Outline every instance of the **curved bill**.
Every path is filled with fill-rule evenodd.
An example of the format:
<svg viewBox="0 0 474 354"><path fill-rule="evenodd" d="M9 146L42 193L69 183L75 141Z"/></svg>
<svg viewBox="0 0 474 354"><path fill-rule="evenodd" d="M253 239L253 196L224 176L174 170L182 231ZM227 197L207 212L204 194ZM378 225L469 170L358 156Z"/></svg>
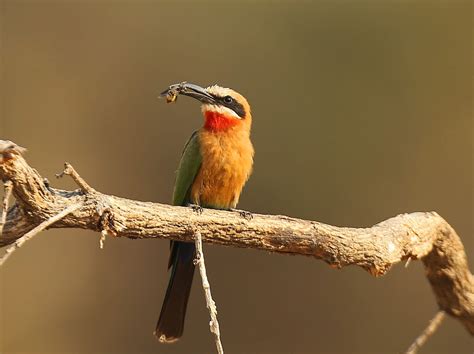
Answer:
<svg viewBox="0 0 474 354"><path fill-rule="evenodd" d="M196 99L204 103L216 103L215 97L208 93L205 89L200 86L185 82L180 83L172 85L166 90L161 93L160 96L166 98L170 102L176 100L177 96L181 94L181 95L185 95Z"/></svg>

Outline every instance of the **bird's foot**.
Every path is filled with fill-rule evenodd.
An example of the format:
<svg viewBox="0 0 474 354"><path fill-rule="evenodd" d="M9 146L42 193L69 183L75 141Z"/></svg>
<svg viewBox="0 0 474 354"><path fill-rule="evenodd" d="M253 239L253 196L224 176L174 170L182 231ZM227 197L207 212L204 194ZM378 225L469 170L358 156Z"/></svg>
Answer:
<svg viewBox="0 0 474 354"><path fill-rule="evenodd" d="M247 220L249 220L253 219L253 215L252 213L248 211L242 210L231 208L230 211L239 213L239 215Z"/></svg>
<svg viewBox="0 0 474 354"><path fill-rule="evenodd" d="M199 205L190 203L186 205L191 208L192 208L193 212L198 213L196 214L201 215L203 212L203 208Z"/></svg>

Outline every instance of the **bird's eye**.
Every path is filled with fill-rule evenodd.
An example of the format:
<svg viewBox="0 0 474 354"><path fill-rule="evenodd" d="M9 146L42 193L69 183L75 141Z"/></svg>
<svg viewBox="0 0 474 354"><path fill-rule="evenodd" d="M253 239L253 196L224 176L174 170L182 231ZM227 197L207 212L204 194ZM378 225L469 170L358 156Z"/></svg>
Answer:
<svg viewBox="0 0 474 354"><path fill-rule="evenodd" d="M224 98L224 102L228 104L232 103L233 102L233 98L230 96L225 96Z"/></svg>

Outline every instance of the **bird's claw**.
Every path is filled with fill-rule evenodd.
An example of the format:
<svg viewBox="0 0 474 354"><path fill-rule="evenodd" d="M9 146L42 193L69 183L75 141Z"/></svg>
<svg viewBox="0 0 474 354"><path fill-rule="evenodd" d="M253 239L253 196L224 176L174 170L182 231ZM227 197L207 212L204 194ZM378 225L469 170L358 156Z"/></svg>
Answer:
<svg viewBox="0 0 474 354"><path fill-rule="evenodd" d="M194 204L188 204L187 206L191 208L192 208L193 212L198 213L196 214L201 215L203 213L203 209L200 205Z"/></svg>
<svg viewBox="0 0 474 354"><path fill-rule="evenodd" d="M251 212L243 210L235 209L231 209L231 211L239 213L240 216L247 220L252 220L253 218L253 214Z"/></svg>

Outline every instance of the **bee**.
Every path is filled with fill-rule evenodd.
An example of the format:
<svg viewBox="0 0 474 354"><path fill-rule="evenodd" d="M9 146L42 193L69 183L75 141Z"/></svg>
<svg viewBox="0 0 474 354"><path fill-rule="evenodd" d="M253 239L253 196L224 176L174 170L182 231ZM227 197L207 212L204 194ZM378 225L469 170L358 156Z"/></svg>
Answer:
<svg viewBox="0 0 474 354"><path fill-rule="evenodd" d="M185 86L186 82L183 82L179 84L172 85L166 90L160 94L160 98L165 98L167 103L172 103L176 101L179 94L186 90Z"/></svg>
<svg viewBox="0 0 474 354"><path fill-rule="evenodd" d="M168 90L165 96L165 98L167 103L171 103L176 101L178 96L178 92L175 90Z"/></svg>

